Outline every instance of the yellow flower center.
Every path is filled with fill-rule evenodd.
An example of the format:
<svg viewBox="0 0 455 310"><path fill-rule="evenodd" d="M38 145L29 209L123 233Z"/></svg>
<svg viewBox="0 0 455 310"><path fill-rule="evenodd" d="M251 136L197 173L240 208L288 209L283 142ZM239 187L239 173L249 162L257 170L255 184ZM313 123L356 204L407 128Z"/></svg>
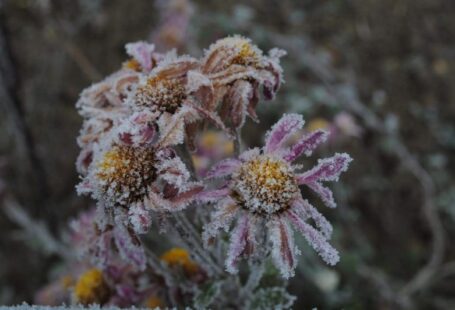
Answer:
<svg viewBox="0 0 455 310"><path fill-rule="evenodd" d="M124 66L122 67L128 69L138 72L142 71L141 70L141 66L139 62L132 58L124 62L122 66Z"/></svg>
<svg viewBox="0 0 455 310"><path fill-rule="evenodd" d="M75 286L74 290L74 294L77 302L82 304L87 305L95 303L97 304L101 304L107 300L109 293L108 288L104 279L101 271L97 269L91 269L82 274Z"/></svg>
<svg viewBox="0 0 455 310"><path fill-rule="evenodd" d="M154 111L174 113L181 105L183 100L186 98L186 91L184 85L180 79L167 79L159 76L149 78L145 84L138 87L135 97L135 102L137 106L147 107Z"/></svg>
<svg viewBox="0 0 455 310"><path fill-rule="evenodd" d="M261 155L243 164L233 176L234 183L233 188L241 206L254 213L261 214L273 214L287 208L292 199L299 190L298 186L295 180L293 171L289 164L280 159L275 158L267 155Z"/></svg>
<svg viewBox="0 0 455 310"><path fill-rule="evenodd" d="M239 51L232 61L232 64L237 64L247 66L258 66L259 64L260 56L257 49L256 49L246 40L241 40L235 44Z"/></svg>
<svg viewBox="0 0 455 310"><path fill-rule="evenodd" d="M189 254L185 249L179 248L173 248L161 255L161 260L165 262L171 267L175 266L179 266L183 267L184 270L190 274L194 273L197 271L198 267L190 258Z"/></svg>
<svg viewBox="0 0 455 310"><path fill-rule="evenodd" d="M104 193L108 199L113 200L120 204L125 205L143 198L147 193L147 189L149 185L154 179L156 175L154 151L152 149L144 147L115 146L105 153L101 161L98 163L96 176L102 185Z"/></svg>

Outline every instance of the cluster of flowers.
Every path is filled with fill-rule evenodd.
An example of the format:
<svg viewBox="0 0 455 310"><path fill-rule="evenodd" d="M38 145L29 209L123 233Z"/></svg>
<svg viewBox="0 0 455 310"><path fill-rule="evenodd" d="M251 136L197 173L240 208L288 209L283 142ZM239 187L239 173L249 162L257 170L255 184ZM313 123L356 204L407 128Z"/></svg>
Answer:
<svg viewBox="0 0 455 310"><path fill-rule="evenodd" d="M97 242L99 233L95 224L97 215L94 208L81 214L71 222L71 231L68 242L68 257L53 281L39 290L35 297L35 303L54 306L75 303L86 305L97 304L122 307L141 306L150 308L165 307L172 304L169 300L182 299L182 295L189 293L182 286L190 283L196 286L205 283L207 279L207 274L203 268L190 258L190 254L184 248L172 248L164 252L155 263L155 266L163 265L164 269L160 271L153 268L148 268L144 271L137 268L134 261L129 262L122 259L112 251L107 250L106 255L110 255L109 262L102 266L95 266L90 258L94 253L86 252L93 249L93 243ZM181 283L168 283L170 282L163 270L167 273L173 273L179 277Z"/></svg>
<svg viewBox="0 0 455 310"><path fill-rule="evenodd" d="M271 257L285 279L293 276L299 251L294 243L291 225L302 234L323 260L332 265L339 260L338 252L328 244L332 231L331 225L301 194L299 186L305 185L318 194L327 206L336 207L332 193L322 182L336 181L341 173L346 170L351 159L347 154L336 154L332 157L320 160L316 166L306 171L301 171L302 165L292 163L303 154L309 156L318 145L327 139L327 132L319 130L302 135L303 119L299 114L285 114L267 133L264 147L251 149L215 163L210 169L204 171L205 177L198 181L184 150L199 152L195 138L210 125L235 140L247 116L258 122L256 108L262 93L265 100L273 99L282 81L282 69L279 62L285 52L275 48L265 54L248 39L238 36L223 38L211 45L201 59L178 55L173 51L164 54L156 52L153 45L143 42L126 44L126 51L131 58L124 63L121 69L100 82L83 91L77 104L84 121L78 142L82 150L77 161L77 168L83 179L77 187L78 193L91 195L97 202L96 215L93 219L94 232L89 240L85 240L86 255L98 269L107 270L119 256L131 268L139 272L147 267L147 255L139 236L149 231L153 216L159 218L175 212L181 212L195 202L201 208L213 209L211 221L203 227L202 239L208 248L214 241L220 230L231 231L228 251L225 261L225 270L235 274L240 258L257 256L260 249L271 247ZM95 272L86 277L91 280L96 279ZM231 147L227 154L234 153Z"/></svg>

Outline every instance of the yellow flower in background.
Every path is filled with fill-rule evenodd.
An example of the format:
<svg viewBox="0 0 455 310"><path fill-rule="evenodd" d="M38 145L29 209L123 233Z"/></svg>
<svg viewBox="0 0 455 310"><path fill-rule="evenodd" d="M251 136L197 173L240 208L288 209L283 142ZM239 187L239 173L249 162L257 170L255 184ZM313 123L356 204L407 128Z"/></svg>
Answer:
<svg viewBox="0 0 455 310"><path fill-rule="evenodd" d="M164 304L163 302L158 296L154 295L150 297L145 301L145 307L153 309L158 308L164 308Z"/></svg>
<svg viewBox="0 0 455 310"><path fill-rule="evenodd" d="M316 118L309 121L309 123L307 125L307 130L310 132L314 131L318 129L328 129L330 125L330 122L323 118Z"/></svg>
<svg viewBox="0 0 455 310"><path fill-rule="evenodd" d="M74 288L74 293L75 301L84 305L95 304L101 304L107 300L109 292L107 285L100 270L94 268L87 271L81 275L76 284Z"/></svg>
<svg viewBox="0 0 455 310"><path fill-rule="evenodd" d="M195 273L198 269L198 268L197 264L192 261L190 257L188 252L184 249L180 248L172 248L166 252L161 256L161 260L165 262L171 267L177 266L181 266L186 272L190 274Z"/></svg>
<svg viewBox="0 0 455 310"><path fill-rule="evenodd" d="M65 275L60 278L60 282L63 288L68 288L74 285L74 280L72 276L70 275Z"/></svg>

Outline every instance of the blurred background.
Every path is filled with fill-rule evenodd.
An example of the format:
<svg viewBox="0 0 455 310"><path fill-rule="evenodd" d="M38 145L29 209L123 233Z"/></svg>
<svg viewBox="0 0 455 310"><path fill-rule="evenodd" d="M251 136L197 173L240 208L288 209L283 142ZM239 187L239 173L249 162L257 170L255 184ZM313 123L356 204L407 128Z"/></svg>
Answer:
<svg viewBox="0 0 455 310"><path fill-rule="evenodd" d="M325 128L333 132L330 141L318 151L317 157L347 151L355 159L349 170L334 187L339 206L336 210L321 209L334 225L335 233L332 244L341 252L341 262L333 268L325 266L300 239L303 252L296 275L290 282L289 291L299 297L294 309L399 309L455 309L455 253L452 241L455 234L455 2L450 0L264 0L236 1L171 0L167 1L73 0L0 0L0 304L15 304L23 301L32 302L37 291L50 280L56 269L62 268L52 242L63 238L70 219L91 205L89 200L76 196L74 187L78 180L74 165L78 152L76 138L82 121L74 106L81 90L117 69L126 58L123 44L138 40L151 40L163 51L175 47L181 52L198 56L216 39L235 33L250 37L263 51L278 46L289 52L283 61L286 82L274 101L261 104L259 110L261 122L258 126L249 121L243 132L248 146L260 144L265 130L285 112L302 113L310 129Z"/></svg>

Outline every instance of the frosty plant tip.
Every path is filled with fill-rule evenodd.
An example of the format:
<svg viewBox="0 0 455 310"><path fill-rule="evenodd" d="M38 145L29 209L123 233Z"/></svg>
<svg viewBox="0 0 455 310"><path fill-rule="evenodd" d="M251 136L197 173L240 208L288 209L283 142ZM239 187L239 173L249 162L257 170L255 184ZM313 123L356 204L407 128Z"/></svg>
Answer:
<svg viewBox="0 0 455 310"><path fill-rule="evenodd" d="M310 156L319 144L326 140L328 135L323 129L304 134L302 130L304 122L302 116L295 114L286 114L265 134L265 146L240 152L236 147L236 153L211 151L198 146L198 136L210 135L215 138L214 130L231 139L241 139L239 134L247 116L259 122L255 107L263 100L273 100L283 80L280 59L286 52L275 48L265 54L248 39L240 36L233 36L219 40L210 46L201 58L176 55L175 51L160 53L155 51L153 44L138 42L126 44L126 51L129 56L120 69L82 92L77 107L84 121L78 140L81 151L76 165L82 180L77 187L78 193L90 195L97 203L97 211L83 221L92 221L92 227L80 234L86 242L81 255L101 272L126 264L131 270L142 271L152 268L148 255L155 255L149 243L151 236L150 228L153 220L164 233L159 239L170 244L190 251L191 257L201 268L202 281L214 280L221 276L229 278L227 272L236 274L241 258L268 259L269 253L283 277L288 278L294 275L299 252L293 240L293 228L302 235L327 264L334 265L339 261L339 253L328 243L333 228L322 214L301 194L301 187L305 186L317 194L328 207L335 207L333 195L323 182L338 180L339 175L347 169L351 159L348 154L338 153L331 157L319 160L313 168L307 169L293 162L303 155ZM221 229L230 234L228 240L218 237ZM192 161L193 157L199 159L196 172ZM198 169L201 163L209 163L213 166ZM196 151L197 157L189 155L188 151ZM76 230L81 230L83 226L75 224ZM196 173L204 170L203 178ZM219 156L233 156L221 160Z"/></svg>

